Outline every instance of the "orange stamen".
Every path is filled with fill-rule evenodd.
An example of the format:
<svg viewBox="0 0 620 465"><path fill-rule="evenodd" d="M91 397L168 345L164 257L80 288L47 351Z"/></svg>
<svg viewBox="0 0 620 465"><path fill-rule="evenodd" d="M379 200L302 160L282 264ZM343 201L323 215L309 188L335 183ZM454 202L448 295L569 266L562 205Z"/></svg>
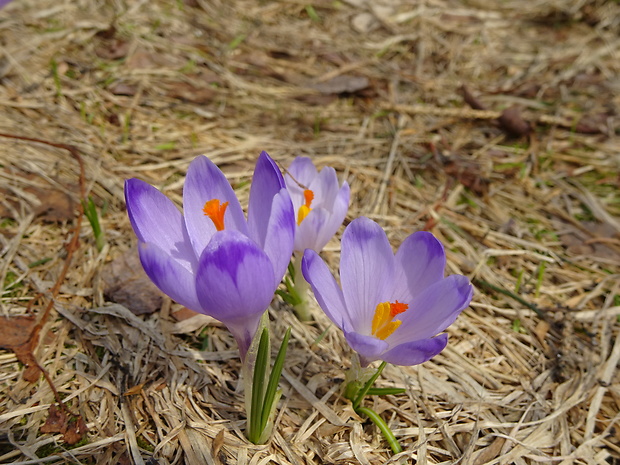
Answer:
<svg viewBox="0 0 620 465"><path fill-rule="evenodd" d="M393 318L399 314L405 312L408 308L408 304L402 303L395 301L394 303L384 302L377 305L372 323L372 335L380 339L384 340L388 337L401 325L402 321L398 320L392 321Z"/></svg>
<svg viewBox="0 0 620 465"><path fill-rule="evenodd" d="M391 318L393 318L397 315L404 312L408 309L408 304L402 303L401 303L396 300L395 303L390 303L390 314Z"/></svg>
<svg viewBox="0 0 620 465"><path fill-rule="evenodd" d="M298 215L297 224L300 225L304 219L305 219L312 209L311 208L311 204L314 198L314 194L312 190L305 189L303 194L305 200L305 204L300 207L298 211Z"/></svg>
<svg viewBox="0 0 620 465"><path fill-rule="evenodd" d="M224 230L224 217L228 202L221 204L218 199L213 199L206 202L203 208L204 214L210 218L213 222L218 232Z"/></svg>

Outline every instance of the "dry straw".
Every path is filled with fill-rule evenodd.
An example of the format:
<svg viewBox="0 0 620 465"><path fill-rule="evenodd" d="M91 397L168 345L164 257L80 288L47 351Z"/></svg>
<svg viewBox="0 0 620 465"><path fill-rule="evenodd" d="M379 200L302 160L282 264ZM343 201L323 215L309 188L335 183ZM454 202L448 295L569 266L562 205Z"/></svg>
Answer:
<svg viewBox="0 0 620 465"><path fill-rule="evenodd" d="M88 191L100 208L107 244L99 253L88 222L83 222L80 245L35 353L67 405L84 417L90 432L74 446L66 446L60 434L40 434L54 396L44 380L27 384L13 352L0 351L0 463L197 464L434 463L491 464L612 464L620 461L620 336L620 286L618 97L620 4L603 0L503 1L404 0L323 2L185 1L123 2L15 1L0 11L0 131L76 145L84 158ZM209 154L237 187L243 204L254 159L264 149L285 166L297 155L311 155L317 164L334 166L353 188L349 219L365 214L384 225L395 247L414 230L429 229L447 245L449 272L466 274L478 285L473 304L449 330L450 344L442 354L419 367L388 367L377 385L407 387L407 394L375 399L373 407L391 427L405 451L394 458L374 425L360 420L338 390L351 355L342 337L317 310L315 324L301 324L278 302L270 311L275 335L292 326L293 336L282 384L285 394L272 441L264 446L251 446L244 438L240 365L231 335L208 319L175 321L176 304L166 301L157 313L140 317L105 299L102 273L114 257L130 253L134 240L124 209L123 180L134 175L156 185L180 204L184 172L196 153ZM35 296L49 291L64 264L66 240L74 221L50 195L51 191L77 203L77 166L64 150L2 138L0 142L0 277L3 284L0 311L5 315L22 315ZM511 139L494 120L504 109L516 104L533 127L531 134ZM468 108L458 90L465 83L490 109L480 114ZM334 267L338 262L339 242L334 239L323 254Z"/></svg>

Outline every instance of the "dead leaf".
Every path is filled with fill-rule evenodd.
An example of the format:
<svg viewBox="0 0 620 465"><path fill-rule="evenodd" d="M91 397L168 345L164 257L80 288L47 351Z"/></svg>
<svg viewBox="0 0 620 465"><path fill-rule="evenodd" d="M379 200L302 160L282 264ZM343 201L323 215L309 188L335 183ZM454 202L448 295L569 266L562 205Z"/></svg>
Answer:
<svg viewBox="0 0 620 465"><path fill-rule="evenodd" d="M27 189L33 193L41 200L41 204L33 210L36 216L47 222L62 222L70 220L74 218L76 213L74 200L66 193L56 189Z"/></svg>
<svg viewBox="0 0 620 465"><path fill-rule="evenodd" d="M569 253L576 255L588 255L620 261L620 254L607 244L620 246L620 236L613 226L606 223L602 223L591 221L585 221L581 223L583 230L574 227L563 223L561 229L566 232L559 235L560 241Z"/></svg>
<svg viewBox="0 0 620 465"><path fill-rule="evenodd" d="M324 94L341 94L345 93L350 94L360 91L369 87L370 83L369 78L362 76L340 75L331 79L313 84L310 87Z"/></svg>
<svg viewBox="0 0 620 465"><path fill-rule="evenodd" d="M604 134L609 130L608 126L608 122L610 115L603 113L598 113L596 114L584 115L579 121L576 126L575 129L576 132L586 134Z"/></svg>
<svg viewBox="0 0 620 465"><path fill-rule="evenodd" d="M490 445L485 448L481 450L477 451L475 457L472 462L475 465L481 465L490 462L499 456L506 439L502 437L497 437Z"/></svg>
<svg viewBox="0 0 620 465"><path fill-rule="evenodd" d="M111 93L115 95L128 96L134 96L137 91L137 87L121 82L117 82L110 85L108 89Z"/></svg>
<svg viewBox="0 0 620 465"><path fill-rule="evenodd" d="M473 109L480 110L485 110L488 108L471 93L469 89L466 85L463 85L459 88L465 102Z"/></svg>
<svg viewBox="0 0 620 465"><path fill-rule="evenodd" d="M74 415L64 409L59 409L56 404L52 404L49 409L49 415L45 423L40 429L40 433L61 433L63 436L63 441L69 445L73 445L80 441L86 433L88 429L81 415Z"/></svg>
<svg viewBox="0 0 620 465"><path fill-rule="evenodd" d="M56 404L52 404L49 409L49 415L46 421L42 427L41 425L40 431L43 433L64 433L67 429L68 418L65 412L57 407Z"/></svg>
<svg viewBox="0 0 620 465"><path fill-rule="evenodd" d="M159 54L138 48L127 60L125 64L129 69L154 69L169 68L175 66L180 66L184 64L183 60L181 58L168 55Z"/></svg>
<svg viewBox="0 0 620 465"><path fill-rule="evenodd" d="M37 362L32 353L32 340L33 332L36 326L35 317L26 315L10 317L0 316L0 347L14 352L17 358L25 367L23 374L23 379L29 382L34 382L39 379L41 372Z"/></svg>
<svg viewBox="0 0 620 465"><path fill-rule="evenodd" d="M88 430L87 426L84 420L80 414L78 416L70 419L68 427L66 431L63 435L64 442L70 445L73 445L81 441L84 436Z"/></svg>
<svg viewBox="0 0 620 465"><path fill-rule="evenodd" d="M104 283L104 296L111 301L123 305L137 315L149 314L159 310L163 300L162 294L150 280L144 271L140 263L137 249L133 248L118 256L104 267L102 274L102 279Z"/></svg>
<svg viewBox="0 0 620 465"><path fill-rule="evenodd" d="M469 160L459 160L449 159L444 162L444 170L447 175L455 179L473 192L479 195L486 195L488 192L490 180L482 175L481 168L477 163Z"/></svg>
<svg viewBox="0 0 620 465"><path fill-rule="evenodd" d="M547 322L543 320L539 320L534 330L534 334L538 339L541 344L546 347L548 345L545 341L547 335L550 329L550 324Z"/></svg>
<svg viewBox="0 0 620 465"><path fill-rule="evenodd" d="M216 93L213 89L206 87L197 87L191 84L184 82L174 82L169 85L166 93L169 97L187 102L204 105L210 103L216 95Z"/></svg>
<svg viewBox="0 0 620 465"><path fill-rule="evenodd" d="M126 57L129 51L130 43L121 39L116 38L108 40L103 40L95 49L95 54L100 58L108 60L116 60L121 59Z"/></svg>
<svg viewBox="0 0 620 465"><path fill-rule="evenodd" d="M177 321L183 321L193 317L197 315L197 313L185 307L183 307L177 311L173 312L171 316Z"/></svg>
<svg viewBox="0 0 620 465"><path fill-rule="evenodd" d="M501 127L508 134L515 137L521 137L529 134L532 130L531 125L523 119L520 109L515 105L504 110L498 120Z"/></svg>
<svg viewBox="0 0 620 465"><path fill-rule="evenodd" d="M122 395L125 396L129 396L139 394L142 390L146 382L143 382L126 390Z"/></svg>
<svg viewBox="0 0 620 465"><path fill-rule="evenodd" d="M221 449L224 444L225 434L225 429L221 429L216 436L213 441L212 446L212 454L216 459L218 463L222 463L221 459L220 459L219 455Z"/></svg>
<svg viewBox="0 0 620 465"><path fill-rule="evenodd" d="M54 187L44 188L33 186L28 186L23 189L24 192L37 198L38 202L31 202L36 205L31 205L35 216L46 222L63 222L71 220L75 217L76 213L75 203L72 197L64 191ZM20 210L20 203L28 201L14 191L6 189L0 189L0 196L5 201L0 204L0 217L14 218L15 212ZM9 168L5 168L4 171L11 179L17 179L21 178L30 181L39 177L35 174Z"/></svg>

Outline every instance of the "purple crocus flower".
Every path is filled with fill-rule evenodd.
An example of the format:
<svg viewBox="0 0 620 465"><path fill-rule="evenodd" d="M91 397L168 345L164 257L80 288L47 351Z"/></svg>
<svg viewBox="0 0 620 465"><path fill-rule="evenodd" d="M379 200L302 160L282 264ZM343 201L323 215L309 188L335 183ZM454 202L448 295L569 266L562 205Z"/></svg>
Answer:
<svg viewBox="0 0 620 465"><path fill-rule="evenodd" d="M260 318L267 308L287 268L292 252L294 240L295 216L291 200L280 171L266 152L262 152L257 162L251 187L247 221L234 191L219 168L204 155L193 160L189 167L183 191L183 215L170 199L149 184L134 178L125 182L125 195L128 213L133 228L139 240L139 253L142 264L150 279L166 294L189 309L211 316L224 323L236 338L243 359L259 324Z"/></svg>
<svg viewBox="0 0 620 465"><path fill-rule="evenodd" d="M7 4L11 2L11 0L0 0L0 9L7 5Z"/></svg>
<svg viewBox="0 0 620 465"><path fill-rule="evenodd" d="M319 304L331 320L344 331L347 342L359 354L362 367L373 361L382 360L397 365L415 365L425 362L443 350L447 343L447 334L442 333L470 303L473 293L473 287L465 276L455 275L444 277L446 259L442 244L429 232L417 232L408 237L394 254L383 229L376 222L361 216L351 222L344 232L341 246L340 287L319 255L310 249L305 251L302 268L306 280L310 283Z"/></svg>
<svg viewBox="0 0 620 465"><path fill-rule="evenodd" d="M294 248L295 252L303 252L307 247L319 253L334 235L344 220L349 206L350 189L346 180L340 187L334 167L324 167L319 173L309 157L298 157L293 161L285 175L286 186L290 194L297 217L297 225Z"/></svg>

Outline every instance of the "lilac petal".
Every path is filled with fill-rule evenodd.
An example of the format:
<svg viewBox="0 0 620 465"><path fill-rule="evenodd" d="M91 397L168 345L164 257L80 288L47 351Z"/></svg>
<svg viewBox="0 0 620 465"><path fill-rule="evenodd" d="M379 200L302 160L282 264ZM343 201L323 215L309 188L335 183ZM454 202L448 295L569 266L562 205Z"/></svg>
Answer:
<svg viewBox="0 0 620 465"><path fill-rule="evenodd" d="M372 336L365 335L354 332L345 332L345 337L350 347L354 350L367 362L371 362L383 358L382 354L387 350L389 346L387 342Z"/></svg>
<svg viewBox="0 0 620 465"><path fill-rule="evenodd" d="M274 273L270 259L252 240L238 231L225 230L216 233L200 257L196 277L197 295L204 312L226 324L237 325L245 319L250 320L262 315L271 302L275 289L273 277Z"/></svg>
<svg viewBox="0 0 620 465"><path fill-rule="evenodd" d="M328 220L320 231L319 235L316 242L318 246L322 249L336 233L342 224L346 216L348 209L350 192L348 183L345 181L338 193L332 206L331 214Z"/></svg>
<svg viewBox="0 0 620 465"><path fill-rule="evenodd" d="M206 202L217 198L221 203L228 202L224 218L224 229L237 230L247 235L247 224L240 204L229 182L219 168L205 156L199 156L190 163L183 191L183 201L185 220L191 241L197 256L200 256L216 231L214 223L203 211Z"/></svg>
<svg viewBox="0 0 620 465"><path fill-rule="evenodd" d="M275 283L274 289L277 287L285 273L290 262L293 249L296 223L293 208L288 191L284 188L274 197L265 240L264 250L271 261L273 266Z"/></svg>
<svg viewBox="0 0 620 465"><path fill-rule="evenodd" d="M146 273L156 286L164 293L177 302L194 311L203 313L203 311L197 297L194 277L192 272L185 267L157 245L153 243L145 243L141 242L139 246L139 254L142 265Z"/></svg>
<svg viewBox="0 0 620 465"><path fill-rule="evenodd" d="M394 346L408 341L425 339L433 336L443 331L454 322L457 317L469 304L473 295L473 288L467 278L461 275L452 275L432 285L409 304L409 309L400 315L402 323L389 339L390 345Z"/></svg>
<svg viewBox="0 0 620 465"><path fill-rule="evenodd" d="M167 255L174 259L189 272L193 272L197 263L197 257L192 249L182 215L174 203L158 190L147 183L137 179L130 179L125 182L125 196L128 215L132 226L140 242L154 244Z"/></svg>
<svg viewBox="0 0 620 465"><path fill-rule="evenodd" d="M349 315L346 308L342 291L325 263L315 251L307 249L304 254L302 262L302 271L305 279L311 286L316 299L320 306L331 321L345 331L352 331L353 329Z"/></svg>
<svg viewBox="0 0 620 465"><path fill-rule="evenodd" d="M336 172L333 167L323 167L319 173L309 185L309 189L313 191L314 197L311 207L323 207L330 211L337 196L340 188Z"/></svg>
<svg viewBox="0 0 620 465"><path fill-rule="evenodd" d="M403 343L382 354L380 358L385 361L394 365L409 366L420 364L425 362L441 352L446 347L448 340L448 335L444 333L436 337Z"/></svg>
<svg viewBox="0 0 620 465"><path fill-rule="evenodd" d="M297 228L295 235L295 243L294 250L297 252L302 252L306 249L309 248L319 253L329 240L331 236L323 243L322 239L327 234L322 234L331 218L331 213L322 207L311 211Z"/></svg>
<svg viewBox="0 0 620 465"><path fill-rule="evenodd" d="M266 246L265 245L274 198L285 186L284 180L277 165L266 152L262 151L257 161L251 185L248 209L248 219L249 235L262 247Z"/></svg>
<svg viewBox="0 0 620 465"><path fill-rule="evenodd" d="M343 234L340 269L341 283L346 305L349 310L353 326L358 333L370 335L372 319L377 305L382 302L388 301L393 293L393 279L395 266L393 253L384 231L377 223L365 217L361 217L354 220L348 225Z"/></svg>
<svg viewBox="0 0 620 465"><path fill-rule="evenodd" d="M262 314L256 314L233 321L227 321L226 326L233 335L238 345L241 360L244 361L248 350L259 326Z"/></svg>
<svg viewBox="0 0 620 465"><path fill-rule="evenodd" d="M394 299L407 302L413 300L431 285L443 279L446 262L446 256L442 245L431 233L420 231L409 236L401 245L396 254L396 261L399 265L395 280L397 284Z"/></svg>
<svg viewBox="0 0 620 465"><path fill-rule="evenodd" d="M297 157L290 165L285 176L286 186L290 193L294 204L295 212L306 202L303 196L304 189L309 189L311 184L318 174L317 170L309 157Z"/></svg>

